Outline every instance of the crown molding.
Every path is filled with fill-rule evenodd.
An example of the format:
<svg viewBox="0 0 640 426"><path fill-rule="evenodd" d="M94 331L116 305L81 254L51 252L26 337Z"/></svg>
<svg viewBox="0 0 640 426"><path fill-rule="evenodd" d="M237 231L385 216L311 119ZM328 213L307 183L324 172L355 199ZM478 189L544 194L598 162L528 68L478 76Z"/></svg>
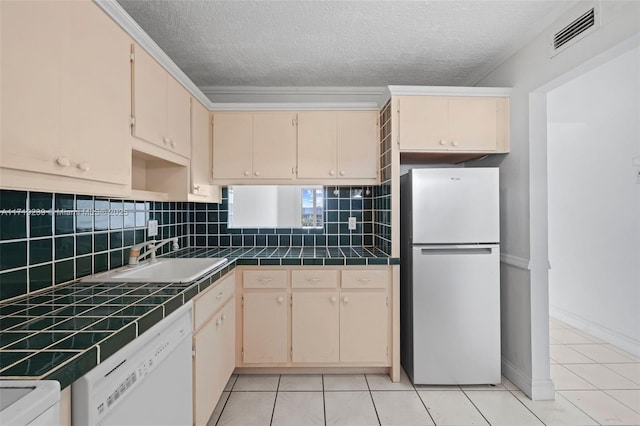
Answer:
<svg viewBox="0 0 640 426"><path fill-rule="evenodd" d="M511 95L513 89L504 87L477 87L455 86L415 86L389 85L384 97L384 104L392 96L467 96L485 96L508 97Z"/></svg>
<svg viewBox="0 0 640 426"><path fill-rule="evenodd" d="M379 106L377 102L231 102L227 103L211 103L210 111L272 111L276 110L280 111L331 110L380 110Z"/></svg>
<svg viewBox="0 0 640 426"><path fill-rule="evenodd" d="M257 109L321 109L325 110L334 109L380 109L379 101L387 89L383 87L323 87L317 86L295 87L256 87L234 86L204 86L200 88L212 103L212 109Z"/></svg>
<svg viewBox="0 0 640 426"><path fill-rule="evenodd" d="M170 58L155 42L115 0L93 0L93 2L105 12L117 24L138 44L143 48L181 84L192 96L200 101L206 108L211 109L211 103L209 99Z"/></svg>

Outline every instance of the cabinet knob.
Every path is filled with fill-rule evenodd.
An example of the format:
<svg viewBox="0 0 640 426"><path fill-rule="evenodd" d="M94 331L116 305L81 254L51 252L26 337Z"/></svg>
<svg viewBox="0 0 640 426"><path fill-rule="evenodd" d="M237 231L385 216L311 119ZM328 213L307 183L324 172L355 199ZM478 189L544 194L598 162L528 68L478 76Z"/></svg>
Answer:
<svg viewBox="0 0 640 426"><path fill-rule="evenodd" d="M336 172L334 171L336 170L331 169L329 172L330 175L333 176L334 176Z"/></svg>
<svg viewBox="0 0 640 426"><path fill-rule="evenodd" d="M337 301L337 297L336 296L332 296L330 299L331 303L335 303Z"/></svg>
<svg viewBox="0 0 640 426"><path fill-rule="evenodd" d="M201 185L197 184L193 186L194 193L195 192L199 192L201 187L199 186Z"/></svg>
<svg viewBox="0 0 640 426"><path fill-rule="evenodd" d="M222 318L221 320L220 318L216 320L216 325L218 326L222 324Z"/></svg>
<svg viewBox="0 0 640 426"><path fill-rule="evenodd" d="M340 176L345 176L346 172L343 170L340 171Z"/></svg>
<svg viewBox="0 0 640 426"><path fill-rule="evenodd" d="M254 176L259 176L260 174L259 170L258 172L257 170L254 174L256 175Z"/></svg>
<svg viewBox="0 0 640 426"><path fill-rule="evenodd" d="M220 292L216 297L216 299L219 299L223 297L224 293L225 292Z"/></svg>
<svg viewBox="0 0 640 426"><path fill-rule="evenodd" d="M343 297L343 301L346 305L349 301L349 300L347 296L345 296Z"/></svg>
<svg viewBox="0 0 640 426"><path fill-rule="evenodd" d="M280 304L284 302L284 298L283 296L279 296L277 300Z"/></svg>
<svg viewBox="0 0 640 426"><path fill-rule="evenodd" d="M221 320L224 321L226 318L226 314L222 314L221 316Z"/></svg>
<svg viewBox="0 0 640 426"><path fill-rule="evenodd" d="M459 142L457 141L453 141L452 144L455 148L456 147L459 145Z"/></svg>
<svg viewBox="0 0 640 426"><path fill-rule="evenodd" d="M170 144L172 148L175 148L176 146L176 142L174 140L170 140Z"/></svg>
<svg viewBox="0 0 640 426"><path fill-rule="evenodd" d="M440 141L440 145L444 146L447 143L446 140L442 139Z"/></svg>
<svg viewBox="0 0 640 426"><path fill-rule="evenodd" d="M170 141L171 140L167 137L163 137L163 142L165 145L169 143Z"/></svg>
<svg viewBox="0 0 640 426"><path fill-rule="evenodd" d="M244 176L249 176L250 174L251 173L247 170L244 171Z"/></svg>
<svg viewBox="0 0 640 426"><path fill-rule="evenodd" d="M56 159L56 164L62 167L67 167L70 165L70 161L68 157L64 156L63 156Z"/></svg>
<svg viewBox="0 0 640 426"><path fill-rule="evenodd" d="M84 172L89 171L90 167L88 163L86 162L82 162L77 165L77 167L78 169Z"/></svg>

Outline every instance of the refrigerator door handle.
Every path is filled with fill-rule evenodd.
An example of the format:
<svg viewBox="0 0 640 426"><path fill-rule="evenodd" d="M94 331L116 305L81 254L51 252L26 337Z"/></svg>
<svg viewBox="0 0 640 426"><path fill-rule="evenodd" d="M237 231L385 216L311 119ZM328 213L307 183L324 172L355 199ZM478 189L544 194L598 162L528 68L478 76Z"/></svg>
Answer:
<svg viewBox="0 0 640 426"><path fill-rule="evenodd" d="M463 247L459 248L443 247L435 247L431 248L421 248L421 255L483 255L492 254L493 250L498 247Z"/></svg>

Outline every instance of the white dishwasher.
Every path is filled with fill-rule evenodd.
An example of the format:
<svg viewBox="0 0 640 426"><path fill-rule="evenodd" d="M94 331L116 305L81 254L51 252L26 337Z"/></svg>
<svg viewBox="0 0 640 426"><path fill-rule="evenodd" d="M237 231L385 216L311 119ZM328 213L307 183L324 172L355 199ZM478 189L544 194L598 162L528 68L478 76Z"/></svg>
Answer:
<svg viewBox="0 0 640 426"><path fill-rule="evenodd" d="M192 302L189 301L76 381L72 386L72 425L172 425L192 425L193 420L192 389L192 353L193 311Z"/></svg>

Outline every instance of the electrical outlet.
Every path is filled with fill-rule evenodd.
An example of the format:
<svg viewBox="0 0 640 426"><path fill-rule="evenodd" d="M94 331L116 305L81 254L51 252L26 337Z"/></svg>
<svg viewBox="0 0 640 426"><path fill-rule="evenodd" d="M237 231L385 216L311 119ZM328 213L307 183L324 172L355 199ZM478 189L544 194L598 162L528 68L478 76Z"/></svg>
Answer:
<svg viewBox="0 0 640 426"><path fill-rule="evenodd" d="M158 235L158 221L156 220L149 220L148 223L148 237L153 237Z"/></svg>
<svg viewBox="0 0 640 426"><path fill-rule="evenodd" d="M356 228L356 217L349 217L348 220L348 229L351 230L355 230Z"/></svg>

